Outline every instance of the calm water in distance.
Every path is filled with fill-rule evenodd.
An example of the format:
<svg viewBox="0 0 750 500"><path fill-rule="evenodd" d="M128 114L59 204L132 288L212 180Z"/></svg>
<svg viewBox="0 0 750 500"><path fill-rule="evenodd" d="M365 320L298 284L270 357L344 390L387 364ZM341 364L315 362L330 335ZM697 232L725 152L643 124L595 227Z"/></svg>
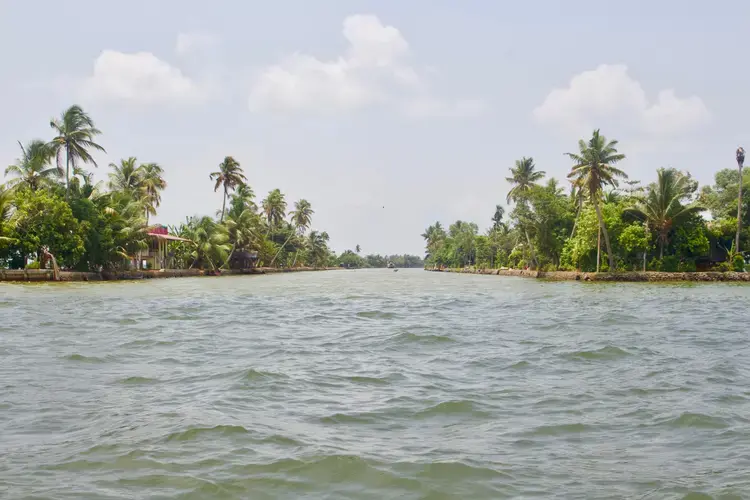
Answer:
<svg viewBox="0 0 750 500"><path fill-rule="evenodd" d="M0 283L0 497L11 499L349 499L650 498L657 499L750 498L750 286L722 284L687 285L551 283L518 278L431 273L418 270L369 270L133 282L23 285Z"/></svg>

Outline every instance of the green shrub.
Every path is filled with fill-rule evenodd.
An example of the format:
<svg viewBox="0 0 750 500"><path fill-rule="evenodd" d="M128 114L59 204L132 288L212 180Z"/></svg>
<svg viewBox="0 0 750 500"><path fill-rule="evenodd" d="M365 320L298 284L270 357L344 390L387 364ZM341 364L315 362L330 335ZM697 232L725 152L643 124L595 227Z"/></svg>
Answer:
<svg viewBox="0 0 750 500"><path fill-rule="evenodd" d="M40 262L38 261L28 263L25 267L27 269L40 269Z"/></svg>
<svg viewBox="0 0 750 500"><path fill-rule="evenodd" d="M731 262L722 262L717 266L716 266L715 270L719 272L727 272L731 271L732 267L730 263Z"/></svg>
<svg viewBox="0 0 750 500"><path fill-rule="evenodd" d="M678 256L670 255L672 256L667 256L662 259L660 269L658 270L665 272L677 272L680 264Z"/></svg>
<svg viewBox="0 0 750 500"><path fill-rule="evenodd" d="M678 266L678 271L681 272L696 272L697 270L696 264L695 261L689 260L688 261L680 262Z"/></svg>
<svg viewBox="0 0 750 500"><path fill-rule="evenodd" d="M662 266L662 261L655 257L648 263L647 270L652 271L660 271Z"/></svg>
<svg viewBox="0 0 750 500"><path fill-rule="evenodd" d="M734 271L739 272L744 272L745 268L745 263L744 258L743 256L739 254L735 254L732 261L732 267Z"/></svg>

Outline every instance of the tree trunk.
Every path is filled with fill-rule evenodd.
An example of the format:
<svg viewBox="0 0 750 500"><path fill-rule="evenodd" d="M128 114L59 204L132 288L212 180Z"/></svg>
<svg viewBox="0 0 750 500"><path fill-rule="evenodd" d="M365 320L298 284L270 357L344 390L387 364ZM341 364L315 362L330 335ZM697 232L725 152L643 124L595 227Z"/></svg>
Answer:
<svg viewBox="0 0 750 500"><path fill-rule="evenodd" d="M601 243L601 225L598 229L597 246L596 268L596 272L599 273L600 269L600 265Z"/></svg>
<svg viewBox="0 0 750 500"><path fill-rule="evenodd" d="M224 193L222 209L222 213L221 217L220 222L223 222L225 214L225 208L227 196L227 187L225 183L224 185Z"/></svg>
<svg viewBox="0 0 750 500"><path fill-rule="evenodd" d="M603 233L607 252L608 254L609 272L615 272L614 257L612 252L611 247L609 236L603 219L601 208L597 199L594 199L594 204L597 215L602 233Z"/></svg>
<svg viewBox="0 0 750 500"><path fill-rule="evenodd" d="M647 253L645 250L643 253L643 272L646 272L647 268L646 267Z"/></svg>
<svg viewBox="0 0 750 500"><path fill-rule="evenodd" d="M662 239L660 239L660 260L664 259L663 258L664 252L664 240Z"/></svg>
<svg viewBox="0 0 750 500"><path fill-rule="evenodd" d="M283 244L278 251L269 264L269 267L271 267L279 255L286 245L294 235L294 231L292 233Z"/></svg>
<svg viewBox="0 0 750 500"><path fill-rule="evenodd" d="M536 260L533 247L527 230L524 230L527 242L529 246L530 258L534 267L534 269L538 269L538 263Z"/></svg>
<svg viewBox="0 0 750 500"><path fill-rule="evenodd" d="M69 196L69 179L70 163L69 146L66 145L66 200Z"/></svg>
<svg viewBox="0 0 750 500"><path fill-rule="evenodd" d="M580 214L582 210L582 203L580 202L579 201L577 210L575 220L574 218L574 223L571 234L570 239L574 237L577 226L577 221L580 216Z"/></svg>
<svg viewBox="0 0 750 500"><path fill-rule="evenodd" d="M234 243L229 253L227 258L224 263L221 267L226 267L236 247L236 243Z"/></svg>
<svg viewBox="0 0 750 500"><path fill-rule="evenodd" d="M742 164L738 162L739 170L739 192L738 196L737 223L737 229L735 243L735 253L740 253L740 236L742 220L742 186L743 182L742 173Z"/></svg>

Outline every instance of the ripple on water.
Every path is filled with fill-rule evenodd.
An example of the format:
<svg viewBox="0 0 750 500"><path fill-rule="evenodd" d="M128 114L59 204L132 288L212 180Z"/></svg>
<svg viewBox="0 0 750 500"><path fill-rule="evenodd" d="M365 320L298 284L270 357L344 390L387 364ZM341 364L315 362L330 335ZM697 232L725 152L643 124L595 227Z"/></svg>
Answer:
<svg viewBox="0 0 750 500"><path fill-rule="evenodd" d="M108 361L104 358L93 356L87 356L80 354L75 353L63 357L65 360L70 361L84 363L90 363L94 364L105 363Z"/></svg>
<svg viewBox="0 0 750 500"><path fill-rule="evenodd" d="M683 413L676 417L663 420L658 424L665 426L675 428L693 428L716 429L724 429L729 427L729 423L725 419L700 413L683 412Z"/></svg>
<svg viewBox="0 0 750 500"><path fill-rule="evenodd" d="M388 320L392 320L398 318L398 316L396 313L384 311L376 310L369 311L361 311L356 313L356 317L362 319Z"/></svg>
<svg viewBox="0 0 750 500"><path fill-rule="evenodd" d="M629 352L615 346L609 345L596 350L584 350L571 352L564 354L565 357L572 360L603 360L616 359L631 356Z"/></svg>
<svg viewBox="0 0 750 500"><path fill-rule="evenodd" d="M214 439L218 437L228 437L249 434L249 430L242 426L234 425L218 425L211 427L194 427L183 431L179 431L169 434L166 438L166 442L175 441L193 441L201 439Z"/></svg>

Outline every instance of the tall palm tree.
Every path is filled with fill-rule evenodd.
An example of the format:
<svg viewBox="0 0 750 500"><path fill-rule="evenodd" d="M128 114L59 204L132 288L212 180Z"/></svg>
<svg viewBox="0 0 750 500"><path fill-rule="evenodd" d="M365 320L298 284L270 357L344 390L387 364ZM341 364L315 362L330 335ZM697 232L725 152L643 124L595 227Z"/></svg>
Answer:
<svg viewBox="0 0 750 500"><path fill-rule="evenodd" d="M94 138L102 133L95 126L90 116L79 105L73 105L62 113L61 118L50 120L50 127L58 134L52 140L50 144L57 156L58 166L62 170L62 156L65 156L66 197L69 189L70 171L72 166L76 166L80 162L98 165L91 155L90 150L106 152L104 148L95 142Z"/></svg>
<svg viewBox="0 0 750 500"><path fill-rule="evenodd" d="M507 203L516 202L524 199L534 185L546 175L546 171L538 171L532 158L523 157L515 162L515 167L510 168L511 173L511 177L507 177L506 181L510 183L512 187L507 196Z"/></svg>
<svg viewBox="0 0 750 500"><path fill-rule="evenodd" d="M527 197L534 185L546 175L546 171L537 171L532 157L524 157L515 161L515 167L510 168L511 176L505 179L513 186L508 193L506 201L509 203L514 202L527 208ZM524 228L524 232L530 252L530 256L533 264L537 267L534 251L527 228Z"/></svg>
<svg viewBox="0 0 750 500"><path fill-rule="evenodd" d="M273 265L274 262L283 249L295 234L302 235L309 228L314 211L311 207L311 205L306 199L301 199L295 203L295 210L290 212L291 220L294 227L295 231L291 233L285 242L279 249L269 265Z"/></svg>
<svg viewBox="0 0 750 500"><path fill-rule="evenodd" d="M742 173L745 156L744 148L740 146L736 152L736 156L739 172L738 197L737 224L737 228L735 242L735 252L740 253L740 238L742 218L742 199L743 177Z"/></svg>
<svg viewBox="0 0 750 500"><path fill-rule="evenodd" d="M329 235L325 232L311 231L308 236L306 242L310 260L308 263L315 267L323 267L320 265L326 263L328 256L328 250L327 243L329 240Z"/></svg>
<svg viewBox="0 0 750 500"><path fill-rule="evenodd" d="M7 186L12 187L26 184L32 190L38 189L43 183L51 178L58 176L60 172L57 168L50 165L49 163L54 154L48 144L41 140L33 140L24 147L20 142L18 143L21 150L21 157L17 159L15 164L8 166L5 171L6 176L11 175L15 177L8 181Z"/></svg>
<svg viewBox="0 0 750 500"><path fill-rule="evenodd" d="M284 195L279 189L273 189L262 202L262 208L269 226L268 233L273 229L278 227L284 219L287 206Z"/></svg>
<svg viewBox="0 0 750 500"><path fill-rule="evenodd" d="M232 156L227 156L222 163L219 164L219 170L210 174L210 179L215 181L215 192L222 186L224 192L221 219L223 223L225 213L226 203L229 191L233 191L239 186L245 183L247 180L238 162Z"/></svg>
<svg viewBox="0 0 750 500"><path fill-rule="evenodd" d="M163 176L164 170L156 163L147 163L141 165L138 169L140 173L140 188L144 194L147 206L146 209L146 220L148 224L149 215L155 215L161 201L161 192L168 186Z"/></svg>
<svg viewBox="0 0 750 500"><path fill-rule="evenodd" d="M230 198L230 205L229 214L237 218L243 211L248 210L255 212L257 211L257 206L255 202L255 194L252 188L248 184L242 183L236 189Z"/></svg>
<svg viewBox="0 0 750 500"><path fill-rule="evenodd" d="M493 221L493 229L497 230L504 227L503 219L505 211L504 206L497 204L495 210L495 211L491 220Z"/></svg>
<svg viewBox="0 0 750 500"><path fill-rule="evenodd" d="M597 128L588 143L583 140L579 140L579 153L567 153L565 154L575 162L568 176L581 187L586 190L588 198L593 203L606 245L608 256L610 273L615 270L615 264L609 237L603 217L600 204L603 187L608 185L614 187L618 187L618 178L627 178L626 173L615 167L615 164L625 159L625 155L617 152L618 140L607 141Z"/></svg>
<svg viewBox="0 0 750 500"><path fill-rule="evenodd" d="M643 221L649 228L656 233L660 248L660 259L664 257L664 248L668 245L671 231L677 228L692 216L700 212L704 208L694 203L683 206L682 202L690 197L692 191L688 177L673 169L666 169L662 168L657 171L658 177L657 182L650 186L644 199L625 212Z"/></svg>
<svg viewBox="0 0 750 500"><path fill-rule="evenodd" d="M121 159L119 164L110 163L109 167L113 170L109 174L109 179L108 186L110 190L127 193L136 198L141 198L142 172L137 164L137 160L134 156L126 159Z"/></svg>

